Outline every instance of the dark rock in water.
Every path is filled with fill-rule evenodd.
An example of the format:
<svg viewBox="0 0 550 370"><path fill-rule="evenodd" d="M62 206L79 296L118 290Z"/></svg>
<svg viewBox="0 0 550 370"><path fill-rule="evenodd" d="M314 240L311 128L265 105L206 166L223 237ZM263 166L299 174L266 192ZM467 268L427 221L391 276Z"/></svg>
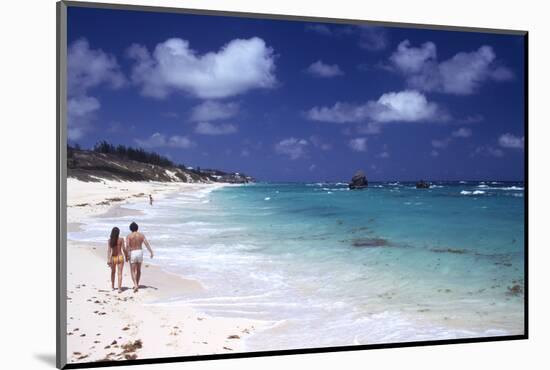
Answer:
<svg viewBox="0 0 550 370"><path fill-rule="evenodd" d="M349 184L349 188L353 190L354 189L361 189L366 188L368 187L368 183L367 178L365 174L362 170L358 170L352 178L351 182Z"/></svg>
<svg viewBox="0 0 550 370"><path fill-rule="evenodd" d="M384 247L389 246L389 242L387 240L380 238L363 238L359 239L354 239L351 244L355 247Z"/></svg>
<svg viewBox="0 0 550 370"><path fill-rule="evenodd" d="M416 188L419 189L426 189L430 188L431 184L423 180L420 180L420 181L416 183Z"/></svg>
<svg viewBox="0 0 550 370"><path fill-rule="evenodd" d="M518 284L515 285L511 287L508 287L508 291L507 294L510 295L517 296L523 294L523 290L521 286Z"/></svg>

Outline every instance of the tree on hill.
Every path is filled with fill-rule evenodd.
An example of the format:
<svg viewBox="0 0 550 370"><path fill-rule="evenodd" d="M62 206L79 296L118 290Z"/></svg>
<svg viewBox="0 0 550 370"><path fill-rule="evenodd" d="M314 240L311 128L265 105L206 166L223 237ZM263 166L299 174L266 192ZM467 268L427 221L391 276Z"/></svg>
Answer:
<svg viewBox="0 0 550 370"><path fill-rule="evenodd" d="M104 140L99 142L94 146L93 151L99 153L110 154L115 155L121 158L164 167L172 167L176 165L174 163L166 157L160 155L154 152L148 152L141 148L134 148L121 145L115 146Z"/></svg>

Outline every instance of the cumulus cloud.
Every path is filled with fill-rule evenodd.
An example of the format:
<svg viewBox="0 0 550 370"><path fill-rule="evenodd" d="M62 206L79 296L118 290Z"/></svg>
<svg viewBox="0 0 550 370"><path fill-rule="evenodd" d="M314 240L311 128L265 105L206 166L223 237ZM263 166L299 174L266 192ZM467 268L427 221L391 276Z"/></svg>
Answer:
<svg viewBox="0 0 550 370"><path fill-rule="evenodd" d="M236 126L232 124L214 124L207 122L199 122L196 127L195 130L196 133L206 135L224 135L236 133L238 130Z"/></svg>
<svg viewBox="0 0 550 370"><path fill-rule="evenodd" d="M400 71L404 73L418 73L422 71L428 62L435 62L437 56L436 45L431 42L427 42L416 48L410 46L410 40L404 40L398 45L397 49L390 57L390 62Z"/></svg>
<svg viewBox="0 0 550 370"><path fill-rule="evenodd" d="M318 60L310 65L307 69L307 72L316 77L328 78L340 76L344 74L340 67L336 64L331 65L323 63L322 60Z"/></svg>
<svg viewBox="0 0 550 370"><path fill-rule="evenodd" d="M290 159L295 160L304 157L307 153L307 148L309 144L307 140L303 139L298 139L294 137L290 137L279 142L275 144L275 153L288 156Z"/></svg>
<svg viewBox="0 0 550 370"><path fill-rule="evenodd" d="M219 51L200 54L191 48L189 41L178 38L172 38L156 45L152 54L143 46L136 44L132 45L128 50L129 57L135 60L132 75L133 82L141 86L143 95L162 99L174 91L183 91L199 98L210 99L229 97L244 93L252 89L271 88L276 85L275 70L275 59L272 48L268 47L262 38L253 37L249 39L234 39L222 47Z"/></svg>
<svg viewBox="0 0 550 370"><path fill-rule="evenodd" d="M68 136L69 140L77 140L83 137L91 128L91 124L101 106L100 101L95 97L89 95L89 91L102 85L110 88L117 89L125 85L126 80L120 69L114 56L106 53L100 49L91 49L89 43L86 39L78 39L69 46L67 52L67 87L68 105L67 109L68 127Z"/></svg>
<svg viewBox="0 0 550 370"><path fill-rule="evenodd" d="M504 148L519 149L523 149L524 147L524 137L518 137L508 133L501 135L498 140L500 146Z"/></svg>
<svg viewBox="0 0 550 370"><path fill-rule="evenodd" d="M355 138L350 140L348 144L350 148L354 151L361 152L365 152L367 149L367 138L361 137L357 138Z"/></svg>
<svg viewBox="0 0 550 370"><path fill-rule="evenodd" d="M354 123L363 122L369 120L375 123L404 122L433 121L441 119L443 115L436 103L429 102L423 94L413 90L407 90L399 92L391 92L383 94L377 101L369 101L364 104L354 104L337 102L331 107L313 107L306 113L306 117L311 120L318 121L340 123Z"/></svg>
<svg viewBox="0 0 550 370"><path fill-rule="evenodd" d="M498 63L495 52L491 46L484 45L472 52L460 52L449 59L441 62L437 61L437 54L436 45L432 42L427 42L418 47L411 46L410 40L404 40L398 45L397 49L389 58L391 64L394 69L400 72L406 77L409 87L424 91L434 91L459 95L468 95L476 92L484 81L505 81L513 78L513 73L507 68Z"/></svg>
<svg viewBox="0 0 550 370"><path fill-rule="evenodd" d="M135 142L140 146L144 148L160 148L164 147L177 148L188 149L194 147L196 144L187 137L185 136L176 136L178 135L168 137L165 135L157 132L152 135L146 139L135 139Z"/></svg>
<svg viewBox="0 0 550 370"><path fill-rule="evenodd" d="M193 108L191 113L190 120L195 122L200 121L208 121L221 120L233 117L238 113L239 109L238 104L229 102L227 103L223 103L215 101L208 100L201 103Z"/></svg>
<svg viewBox="0 0 550 370"><path fill-rule="evenodd" d="M452 132L451 136L453 137L460 138L467 138L471 136L472 136L472 129L462 127Z"/></svg>

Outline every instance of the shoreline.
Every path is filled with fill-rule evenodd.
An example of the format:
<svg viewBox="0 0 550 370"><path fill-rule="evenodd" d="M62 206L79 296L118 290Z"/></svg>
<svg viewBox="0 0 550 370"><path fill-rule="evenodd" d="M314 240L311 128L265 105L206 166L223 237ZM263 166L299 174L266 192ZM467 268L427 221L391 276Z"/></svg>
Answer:
<svg viewBox="0 0 550 370"><path fill-rule="evenodd" d="M178 295L189 294L205 289L200 282L163 270L160 266L153 264L146 253L142 269L141 290L135 294L128 288L132 286L128 262L123 267L123 292L111 291L110 282L110 270L106 263L106 247L103 243L79 242L69 238L67 244L68 275L67 280L67 362L72 363L118 360L126 360L162 357L189 356L238 352L244 350L244 340L263 325L262 321L238 318L212 317L189 307L156 305L151 303ZM152 194L154 199L161 199L179 192L191 192L209 187L218 188L229 185L223 184L124 182L106 181L90 183L68 178L67 205L67 232L77 232L96 218L141 215L142 211L124 208L125 205L148 201L148 194ZM109 230L105 232L107 242Z"/></svg>

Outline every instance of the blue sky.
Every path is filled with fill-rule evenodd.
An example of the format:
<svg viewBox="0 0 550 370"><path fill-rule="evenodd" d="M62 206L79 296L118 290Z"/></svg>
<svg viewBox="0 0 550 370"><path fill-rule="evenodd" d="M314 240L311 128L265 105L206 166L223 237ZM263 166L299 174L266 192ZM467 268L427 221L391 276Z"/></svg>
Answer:
<svg viewBox="0 0 550 370"><path fill-rule="evenodd" d="M456 180L481 179L522 180L524 169L524 42L521 36L272 20L80 8L68 7L68 113L69 141L88 148L101 140L153 150L185 165L244 172L261 180L276 181L347 181L357 169L363 169L371 180Z"/></svg>

